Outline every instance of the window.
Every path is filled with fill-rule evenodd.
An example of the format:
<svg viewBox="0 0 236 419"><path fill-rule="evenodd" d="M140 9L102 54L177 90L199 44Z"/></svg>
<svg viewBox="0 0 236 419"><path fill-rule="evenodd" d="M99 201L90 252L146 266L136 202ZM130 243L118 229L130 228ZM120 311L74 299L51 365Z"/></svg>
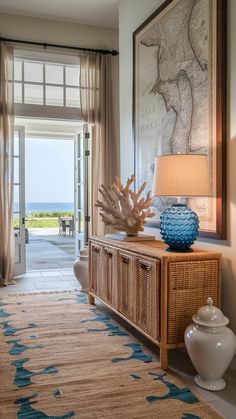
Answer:
<svg viewBox="0 0 236 419"><path fill-rule="evenodd" d="M34 57L30 58L25 58L26 54L18 52L15 57L14 64L14 86L15 112L17 116L42 116L68 118L72 118L81 119L79 84L80 74L79 57L68 57L68 61L64 55L62 60L59 55L47 53L39 53L39 58Z"/></svg>

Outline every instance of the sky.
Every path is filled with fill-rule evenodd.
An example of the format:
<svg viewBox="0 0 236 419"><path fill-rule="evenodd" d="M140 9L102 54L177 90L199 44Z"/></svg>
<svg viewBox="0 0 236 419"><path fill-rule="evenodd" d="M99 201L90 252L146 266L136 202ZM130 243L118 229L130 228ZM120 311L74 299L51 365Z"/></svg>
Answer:
<svg viewBox="0 0 236 419"><path fill-rule="evenodd" d="M25 186L26 202L74 202L74 140L34 139L25 139Z"/></svg>

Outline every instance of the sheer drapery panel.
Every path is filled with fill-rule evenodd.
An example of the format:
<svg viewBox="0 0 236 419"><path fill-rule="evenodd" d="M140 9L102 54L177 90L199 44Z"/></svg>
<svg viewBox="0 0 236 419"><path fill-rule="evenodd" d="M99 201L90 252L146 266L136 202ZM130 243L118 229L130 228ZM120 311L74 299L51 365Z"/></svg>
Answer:
<svg viewBox="0 0 236 419"><path fill-rule="evenodd" d="M14 253L13 250L13 218L12 214L13 210L13 157L14 135L14 95L13 90L14 60L13 47L4 44L2 41L0 44L0 285L6 285L12 282L13 272Z"/></svg>
<svg viewBox="0 0 236 419"><path fill-rule="evenodd" d="M81 104L81 108L83 120L92 125L92 136L91 177L91 205L90 212L91 216L90 235L104 235L106 228L99 215L99 211L95 204L97 200L101 198L99 191L101 184L108 186L113 182L118 173L118 167L117 142L113 107L112 78L112 57L108 55L88 54L80 56L80 63L81 67L80 74Z"/></svg>

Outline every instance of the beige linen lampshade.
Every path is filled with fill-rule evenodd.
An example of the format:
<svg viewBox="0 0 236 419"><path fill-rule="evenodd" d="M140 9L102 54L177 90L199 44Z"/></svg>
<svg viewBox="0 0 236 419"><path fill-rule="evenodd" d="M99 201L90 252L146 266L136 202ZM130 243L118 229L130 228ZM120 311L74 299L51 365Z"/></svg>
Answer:
<svg viewBox="0 0 236 419"><path fill-rule="evenodd" d="M153 185L153 196L209 196L211 195L209 174L208 159L206 155L180 154L174 155L164 155L155 158L155 167Z"/></svg>

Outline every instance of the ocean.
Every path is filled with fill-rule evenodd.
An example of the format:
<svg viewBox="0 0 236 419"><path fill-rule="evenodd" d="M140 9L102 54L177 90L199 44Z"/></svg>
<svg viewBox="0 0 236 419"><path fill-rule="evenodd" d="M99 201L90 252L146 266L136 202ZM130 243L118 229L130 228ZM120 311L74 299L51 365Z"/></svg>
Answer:
<svg viewBox="0 0 236 419"><path fill-rule="evenodd" d="M68 202L28 202L27 201L25 210L26 214L29 214L33 212L73 212L74 210L74 203Z"/></svg>

